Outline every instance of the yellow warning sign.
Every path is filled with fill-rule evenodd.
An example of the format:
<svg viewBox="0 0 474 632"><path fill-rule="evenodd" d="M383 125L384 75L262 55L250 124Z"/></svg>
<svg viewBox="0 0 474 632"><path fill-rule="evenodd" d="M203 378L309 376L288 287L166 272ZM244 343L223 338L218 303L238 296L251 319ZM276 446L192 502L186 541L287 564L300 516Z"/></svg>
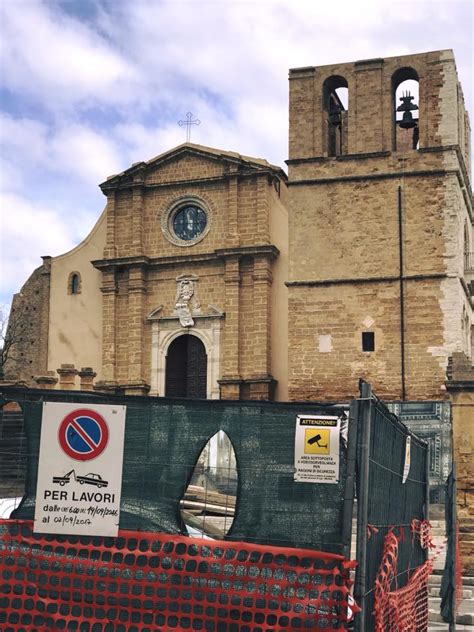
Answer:
<svg viewBox="0 0 474 632"><path fill-rule="evenodd" d="M309 454L330 454L330 429L320 428L305 428L305 438L304 453Z"/></svg>

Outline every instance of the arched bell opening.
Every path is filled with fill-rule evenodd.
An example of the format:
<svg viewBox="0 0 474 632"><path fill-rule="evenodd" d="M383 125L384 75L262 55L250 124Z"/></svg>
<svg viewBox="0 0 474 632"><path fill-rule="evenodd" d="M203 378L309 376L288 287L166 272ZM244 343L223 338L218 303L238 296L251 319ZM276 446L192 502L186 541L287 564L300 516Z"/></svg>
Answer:
<svg viewBox="0 0 474 632"><path fill-rule="evenodd" d="M323 99L325 122L327 156L338 156L348 153L347 137L348 127L348 118L349 96L348 84L346 78L339 76L331 76L324 81L323 88Z"/></svg>
<svg viewBox="0 0 474 632"><path fill-rule="evenodd" d="M392 76L393 128L393 149L399 151L405 151L419 148L419 77L417 72L413 68L405 67L397 70Z"/></svg>
<svg viewBox="0 0 474 632"><path fill-rule="evenodd" d="M183 334L174 339L169 346L167 351L166 364L165 396L196 399L205 399L207 395L207 356L206 349L202 341L196 336L189 334Z"/></svg>
<svg viewBox="0 0 474 632"><path fill-rule="evenodd" d="M238 477L235 453L231 440L224 431L219 431L209 439L199 456L189 483L181 503L181 516L189 535L195 537L205 537L215 539L223 539L231 529L235 517L237 500Z"/></svg>

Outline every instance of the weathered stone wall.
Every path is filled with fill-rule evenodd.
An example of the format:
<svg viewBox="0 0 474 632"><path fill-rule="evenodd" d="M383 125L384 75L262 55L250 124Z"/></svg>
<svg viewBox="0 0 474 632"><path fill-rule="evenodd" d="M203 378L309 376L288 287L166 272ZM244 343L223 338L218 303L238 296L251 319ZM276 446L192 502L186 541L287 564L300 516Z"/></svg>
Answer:
<svg viewBox="0 0 474 632"><path fill-rule="evenodd" d="M348 154L361 154L392 150L394 136L392 78L397 70L408 67L413 69L419 77L420 101L420 148L459 145L464 150L467 141L469 125L462 100L459 96L456 68L452 49L434 52L381 59L375 59L316 67L307 67L290 70L290 120L289 159L309 159L328 155L326 144L326 116L323 107L323 85L325 80L333 76L342 77L347 81L349 94L348 121Z"/></svg>
<svg viewBox="0 0 474 632"><path fill-rule="evenodd" d="M291 399L349 398L355 394L359 376L372 381L379 395L385 398L432 399L446 398L444 378L449 355L456 351L470 352L466 332L473 320L469 291L464 278L463 244L465 225L472 226L472 198L462 148L466 141L465 113L459 95L454 61L450 50L431 53L290 71L289 250L289 391ZM394 127L393 76L398 69L412 67L419 76L419 150L407 146L393 150ZM322 87L325 79L333 75L345 78L349 87L347 155L328 157ZM375 351L362 351L361 340L363 330L375 333ZM403 326L404 393L402 387L402 318Z"/></svg>
<svg viewBox="0 0 474 632"><path fill-rule="evenodd" d="M452 410L454 459L457 465L457 508L460 531L460 541L461 555L464 571L470 574L474 574L474 368L471 361L462 353L455 353L451 359L448 369L448 379L446 383L452 402Z"/></svg>
<svg viewBox="0 0 474 632"><path fill-rule="evenodd" d="M13 339L10 355L4 367L5 377L25 382L29 386L35 386L34 376L45 372L47 368L49 316L51 257L44 257L42 266L36 269L25 283L18 294L14 295L11 308L10 319L7 335Z"/></svg>
<svg viewBox="0 0 474 632"><path fill-rule="evenodd" d="M321 285L317 287L290 287L289 310L290 400L344 400L358 395L358 378L363 378L373 385L375 391L386 399L400 399L402 390L399 282L395 281L371 282ZM405 396L408 400L441 399L446 397L444 379L449 347L445 346L440 298L441 293L438 281L427 279L423 281L413 280L405 282ZM362 349L362 334L365 330L375 333L375 351L366 353Z"/></svg>
<svg viewBox="0 0 474 632"><path fill-rule="evenodd" d="M126 393L147 392L153 380L152 393L163 395L158 389L164 360L155 356L166 351L156 345L168 344L181 327L183 334L189 330L180 325L176 309L177 278L184 274L194 279L193 315L197 320L190 330L207 340L203 318L221 319L220 334L213 333L214 347L212 361L220 365L221 394L225 397L272 397L274 383L272 351L278 359L278 371L286 379L281 360L286 353L286 328L272 339L272 304L278 304L286 312L285 276L278 268L278 287L273 286L273 267L278 259L280 243L286 255L287 223L286 210L279 199L286 183L283 174L263 161L253 161L235 155L190 145L146 163L142 163L103 184L107 197L107 239L103 259L94 263L103 273L103 360L105 381ZM194 200L207 211L208 221L205 236L194 243L181 242L172 236L171 213L177 203L187 199ZM275 216L286 225L271 228ZM275 299L275 294L282 294L282 299Z"/></svg>

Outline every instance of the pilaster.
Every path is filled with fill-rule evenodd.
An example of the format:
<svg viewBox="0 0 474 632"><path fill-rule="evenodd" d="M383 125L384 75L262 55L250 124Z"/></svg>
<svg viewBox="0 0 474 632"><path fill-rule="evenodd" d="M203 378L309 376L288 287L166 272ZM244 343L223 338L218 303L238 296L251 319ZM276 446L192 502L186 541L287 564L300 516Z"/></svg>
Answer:
<svg viewBox="0 0 474 632"><path fill-rule="evenodd" d="M75 377L77 374L74 364L61 364L60 368L57 369L57 373L59 374L59 388L63 390L75 390Z"/></svg>
<svg viewBox="0 0 474 632"><path fill-rule="evenodd" d="M257 178L257 221L256 242L260 244L270 244L269 221L268 178L264 175Z"/></svg>
<svg viewBox="0 0 474 632"><path fill-rule="evenodd" d="M238 191L239 187L238 182L238 176L236 172L229 175L228 184L227 218L226 247L237 247L239 243L238 216Z"/></svg>
<svg viewBox="0 0 474 632"><path fill-rule="evenodd" d="M254 260L253 283L254 283L253 294L254 330L254 349L253 353L254 369L255 375L264 376L268 376L271 364L271 291L272 279L271 262L267 257L257 256Z"/></svg>
<svg viewBox="0 0 474 632"><path fill-rule="evenodd" d="M243 383L242 379L223 378L219 380L220 392L220 399L229 400L240 400L241 387Z"/></svg>
<svg viewBox="0 0 474 632"><path fill-rule="evenodd" d="M34 376L34 380L37 384L39 389L54 389L59 380L56 376L54 371L48 371L43 375Z"/></svg>
<svg viewBox="0 0 474 632"><path fill-rule="evenodd" d="M116 248L115 221L115 209L116 195L115 191L110 191L107 196L107 202L106 211L107 215L106 224L106 244L104 250L104 258L109 259L115 257L117 252Z"/></svg>
<svg viewBox="0 0 474 632"><path fill-rule="evenodd" d="M117 299L114 269L103 271L103 283L101 289L103 295L102 304L103 337L102 350L102 365L103 382L115 385L116 365L116 321Z"/></svg>
<svg viewBox="0 0 474 632"><path fill-rule="evenodd" d="M82 367L78 373L80 380L80 391L94 391L94 379L98 373L95 373L91 367Z"/></svg>
<svg viewBox="0 0 474 632"><path fill-rule="evenodd" d="M144 317L144 305L146 290L146 275L143 267L131 267L129 271L128 296L128 381L134 384L138 383L144 385L142 370L143 362L143 339Z"/></svg>
<svg viewBox="0 0 474 632"><path fill-rule="evenodd" d="M383 150L383 96L384 78L383 73L384 59L369 59L354 63L356 80L355 85L356 93L355 97L356 117L356 142L355 153L379 152ZM353 107L352 100L349 108Z"/></svg>
<svg viewBox="0 0 474 632"><path fill-rule="evenodd" d="M246 380L249 390L250 399L255 400L272 401L274 396L277 381L270 376L263 376L265 377Z"/></svg>
<svg viewBox="0 0 474 632"><path fill-rule="evenodd" d="M132 256L139 256L143 254L142 235L144 191L143 186L137 186L132 189L132 237L131 252ZM135 181L142 182L143 178L142 174L135 177Z"/></svg>
<svg viewBox="0 0 474 632"><path fill-rule="evenodd" d="M221 396L225 398L233 398L237 389L237 383L240 383L239 366L239 289L240 281L239 256L227 258L225 262L224 283L225 281L225 310L226 316L224 334L224 364L223 379L218 382L221 384ZM227 394L232 394L232 397L227 397Z"/></svg>

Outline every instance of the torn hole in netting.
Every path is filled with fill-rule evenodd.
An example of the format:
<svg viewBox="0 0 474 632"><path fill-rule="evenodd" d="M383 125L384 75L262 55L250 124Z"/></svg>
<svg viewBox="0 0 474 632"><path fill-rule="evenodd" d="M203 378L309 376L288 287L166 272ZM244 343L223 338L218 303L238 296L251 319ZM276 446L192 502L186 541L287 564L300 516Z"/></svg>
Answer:
<svg viewBox="0 0 474 632"><path fill-rule="evenodd" d="M238 476L235 452L231 441L226 432L220 430L210 438L199 455L190 480L180 504L181 510L181 516L186 526L188 535L195 537L205 537L213 539L222 539L227 535L234 521L236 509L237 498Z"/></svg>

